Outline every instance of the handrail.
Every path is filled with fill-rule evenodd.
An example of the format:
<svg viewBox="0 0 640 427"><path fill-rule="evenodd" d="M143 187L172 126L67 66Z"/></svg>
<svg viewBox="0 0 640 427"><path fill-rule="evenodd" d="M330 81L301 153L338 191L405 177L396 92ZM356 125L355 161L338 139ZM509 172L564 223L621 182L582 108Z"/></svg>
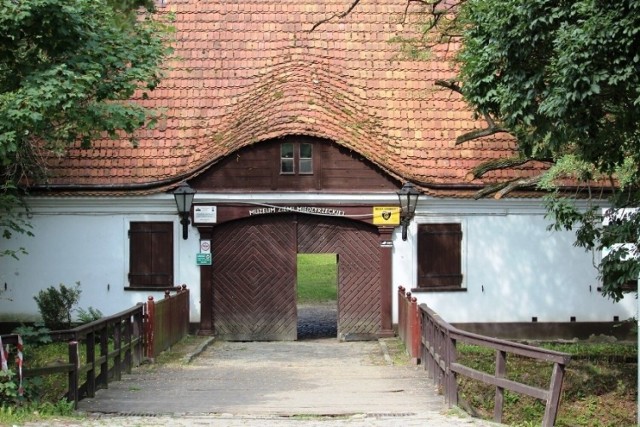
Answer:
<svg viewBox="0 0 640 427"><path fill-rule="evenodd" d="M420 309L422 329L421 352L425 367L434 382L442 387L445 397L445 401L450 407L458 404L456 373L496 387L494 407L494 421L502 422L504 399L504 389L536 398L546 402L542 426L553 426L557 415L565 368L570 360L570 355L563 353L476 334L458 329L445 321L434 311L425 304L421 304ZM548 390L506 379L506 359L508 353L553 363L553 367ZM496 350L495 374L493 375L470 368L457 362L457 341L489 348Z"/></svg>
<svg viewBox="0 0 640 427"><path fill-rule="evenodd" d="M397 295L398 307L398 334L405 345L406 351L414 364L420 364L420 343L421 329L420 316L416 298L402 286L399 286Z"/></svg>
<svg viewBox="0 0 640 427"><path fill-rule="evenodd" d="M189 310L190 292L184 284L176 289L177 293L171 297L169 290L165 292L164 299L157 301L151 296L148 299L146 306L147 321L146 336L147 344L145 348L145 356L150 359L153 360L156 355L169 348L189 333Z"/></svg>
<svg viewBox="0 0 640 427"><path fill-rule="evenodd" d="M119 381L123 373L131 373L132 366L137 366L142 362L144 355L143 348L149 353L149 345L145 338L154 334L148 331L151 324L173 330L173 311L168 311L164 316L170 319L163 319L162 312L149 316L147 303L138 303L137 305L117 313L68 330L51 331L49 334L53 342L68 342L68 363L60 363L44 367L22 369L23 378L64 373L68 375L68 388L66 397L77 409L78 401L85 397L94 397L97 390L101 388L107 388L110 381ZM189 307L189 294L185 284L178 288L181 304L179 312L184 324L179 330L182 336L176 336L175 331L171 336L171 345L188 333ZM17 334L2 336L3 343L17 346L20 340ZM166 293L165 297L168 304L176 298ZM80 356L80 349L84 348L84 361ZM162 334L163 330L155 333Z"/></svg>

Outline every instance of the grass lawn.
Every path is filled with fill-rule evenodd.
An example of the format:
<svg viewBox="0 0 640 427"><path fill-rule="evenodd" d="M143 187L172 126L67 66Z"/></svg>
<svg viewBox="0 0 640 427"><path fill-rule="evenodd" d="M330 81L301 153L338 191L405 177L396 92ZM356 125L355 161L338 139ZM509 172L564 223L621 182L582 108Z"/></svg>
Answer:
<svg viewBox="0 0 640 427"><path fill-rule="evenodd" d="M337 300L337 258L336 254L298 254L297 269L297 293L298 303L305 304L320 302L328 302Z"/></svg>
<svg viewBox="0 0 640 427"><path fill-rule="evenodd" d="M556 426L623 427L636 425L637 403L637 345L620 343L593 344L589 343L573 343L569 344L547 344L542 347L571 354L572 358L566 369ZM505 396L503 423L515 426L539 426L544 414L544 403L538 400L506 391ZM536 362L530 359L511 355L507 360L507 378L542 388L548 389L552 364ZM460 397L468 403L467 411L486 419L492 419L495 388L461 376L458 381ZM495 352L474 346L459 345L459 361L463 364L487 373L493 374L495 367Z"/></svg>

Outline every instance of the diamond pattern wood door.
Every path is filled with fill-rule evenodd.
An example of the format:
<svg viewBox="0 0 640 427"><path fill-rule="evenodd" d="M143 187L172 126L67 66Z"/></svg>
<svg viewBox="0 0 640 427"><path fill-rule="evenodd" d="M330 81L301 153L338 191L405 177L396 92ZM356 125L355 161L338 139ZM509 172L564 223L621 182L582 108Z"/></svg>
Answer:
<svg viewBox="0 0 640 427"><path fill-rule="evenodd" d="M341 218L298 215L298 253L337 253L339 261L338 280L338 338L345 340L375 339L381 327L380 308L380 251L378 233L375 227L362 223Z"/></svg>
<svg viewBox="0 0 640 427"><path fill-rule="evenodd" d="M290 215L284 216L266 216L251 218L230 223L215 229L212 240L213 262L213 318L214 332L220 339L242 341L296 340L297 336L296 281L296 226Z"/></svg>

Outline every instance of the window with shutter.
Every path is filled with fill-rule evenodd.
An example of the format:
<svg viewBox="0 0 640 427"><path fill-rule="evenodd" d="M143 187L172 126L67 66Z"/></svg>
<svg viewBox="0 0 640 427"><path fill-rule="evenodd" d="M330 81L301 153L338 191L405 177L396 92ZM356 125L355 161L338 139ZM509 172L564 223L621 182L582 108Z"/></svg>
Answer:
<svg viewBox="0 0 640 427"><path fill-rule="evenodd" d="M462 234L461 223L449 223L447 224L422 224L418 226L418 288L422 289L443 290L453 290L462 288L462 263L461 252Z"/></svg>
<svg viewBox="0 0 640 427"><path fill-rule="evenodd" d="M129 232L129 286L133 288L165 288L174 286L173 279L173 222L131 222Z"/></svg>

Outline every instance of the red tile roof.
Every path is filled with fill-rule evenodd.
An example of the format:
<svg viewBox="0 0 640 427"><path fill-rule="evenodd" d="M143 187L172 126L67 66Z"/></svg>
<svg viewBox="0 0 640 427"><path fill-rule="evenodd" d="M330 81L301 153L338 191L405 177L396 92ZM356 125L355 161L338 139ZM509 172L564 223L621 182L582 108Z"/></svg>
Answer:
<svg viewBox="0 0 640 427"><path fill-rule="evenodd" d="M352 0L280 0L273 2L261 0L166 0L159 13L175 13L175 56L167 65L168 77L141 103L163 110L166 116L156 129L138 132L139 144L135 149L128 141L99 141L90 149L72 149L65 158L53 162L51 183L64 186L119 186L134 185L158 192L163 186L198 173L208 165L244 146L288 134L303 134L328 138L356 151L396 177L424 184L461 184L470 169L481 161L508 155L513 147L506 137L488 138L455 146L455 137L483 125L475 120L458 95L434 85L434 80L452 77L452 70L446 49L435 51L429 60L410 60L402 57L399 44L389 42L392 37L410 35L416 26L402 21L406 3L401 0L366 0L345 18L332 20L309 32L314 23L347 9ZM513 173L501 172L488 176L488 181Z"/></svg>

